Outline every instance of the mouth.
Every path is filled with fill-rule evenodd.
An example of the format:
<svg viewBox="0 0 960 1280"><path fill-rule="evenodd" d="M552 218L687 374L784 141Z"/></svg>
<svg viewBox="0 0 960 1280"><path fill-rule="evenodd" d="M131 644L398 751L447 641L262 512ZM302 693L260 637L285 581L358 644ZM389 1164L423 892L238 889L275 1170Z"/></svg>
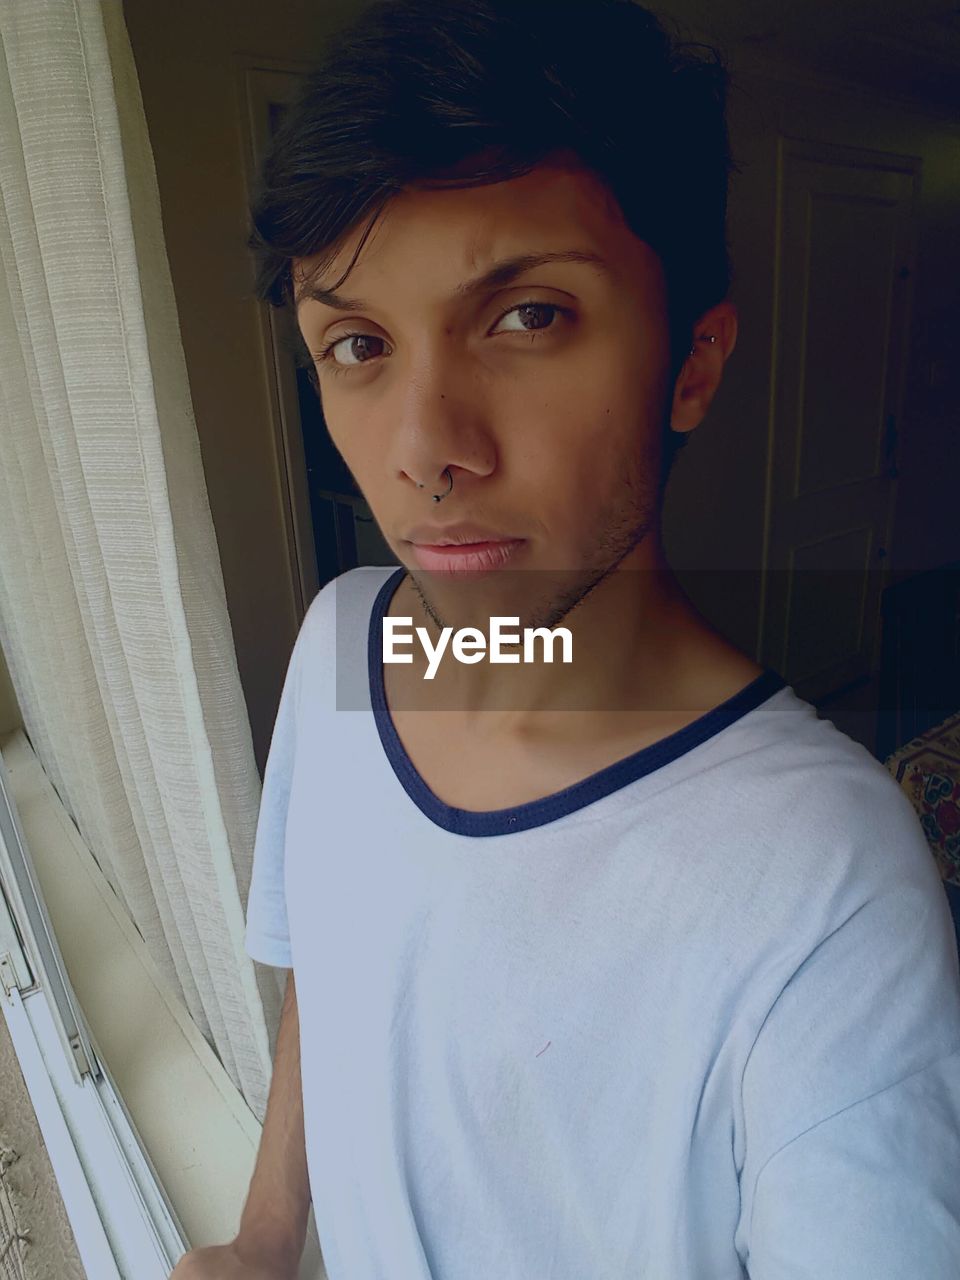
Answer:
<svg viewBox="0 0 960 1280"><path fill-rule="evenodd" d="M421 569L450 575L471 575L494 571L501 568L513 559L524 543L525 538L465 543L432 544L411 542L412 553Z"/></svg>

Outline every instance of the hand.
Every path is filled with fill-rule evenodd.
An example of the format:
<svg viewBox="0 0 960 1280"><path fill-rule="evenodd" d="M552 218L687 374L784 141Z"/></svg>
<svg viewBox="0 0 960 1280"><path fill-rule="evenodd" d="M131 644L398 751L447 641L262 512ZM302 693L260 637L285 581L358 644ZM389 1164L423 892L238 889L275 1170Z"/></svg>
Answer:
<svg viewBox="0 0 960 1280"><path fill-rule="evenodd" d="M190 1251L180 1259L168 1280L296 1280L298 1268L282 1261L272 1262L251 1259L238 1252L237 1242L233 1241L228 1244L202 1247Z"/></svg>

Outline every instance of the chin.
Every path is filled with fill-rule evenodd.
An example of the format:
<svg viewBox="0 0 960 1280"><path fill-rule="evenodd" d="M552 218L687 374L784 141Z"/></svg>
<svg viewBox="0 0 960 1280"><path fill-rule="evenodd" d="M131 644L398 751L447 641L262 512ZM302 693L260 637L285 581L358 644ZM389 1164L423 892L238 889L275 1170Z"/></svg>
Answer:
<svg viewBox="0 0 960 1280"><path fill-rule="evenodd" d="M435 582L429 580L423 584L423 594L446 625L474 626L486 633L493 615L519 619L520 628L546 627L551 628L564 624L567 615L589 592L604 571L583 565L577 568L545 568L535 564L525 569L507 570L472 581Z"/></svg>

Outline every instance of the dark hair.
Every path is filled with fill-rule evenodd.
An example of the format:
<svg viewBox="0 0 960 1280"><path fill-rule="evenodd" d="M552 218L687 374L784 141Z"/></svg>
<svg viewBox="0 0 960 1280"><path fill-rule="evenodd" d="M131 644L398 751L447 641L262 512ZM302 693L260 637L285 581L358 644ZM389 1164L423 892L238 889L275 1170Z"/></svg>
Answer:
<svg viewBox="0 0 960 1280"><path fill-rule="evenodd" d="M557 151L573 151L614 196L630 229L656 251L664 267L670 313L671 389L690 344L695 320L729 293L730 267L726 238L727 185L732 164L725 115L728 70L717 49L670 36L655 15L629 0L374 0L329 41L323 56L284 115L260 170L251 210L257 297L279 307L293 303L291 259L322 255L319 270L332 261L347 234L368 218L357 252L335 289L349 272L387 201L406 188L431 185L466 187L520 177ZM663 480L688 435L665 431ZM303 347L298 353L313 375L312 363Z"/></svg>

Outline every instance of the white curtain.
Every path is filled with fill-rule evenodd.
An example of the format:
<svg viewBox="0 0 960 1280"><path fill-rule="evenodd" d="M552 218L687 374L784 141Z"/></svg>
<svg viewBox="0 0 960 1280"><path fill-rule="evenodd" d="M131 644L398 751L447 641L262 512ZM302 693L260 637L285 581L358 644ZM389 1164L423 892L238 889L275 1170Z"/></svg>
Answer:
<svg viewBox="0 0 960 1280"><path fill-rule="evenodd" d="M263 1118L270 1073L270 1033L279 1015L280 973L255 968L243 951L243 909L249 885L259 788L205 487L161 225L156 179L135 71L119 0L0 0L0 638L29 736L53 783L150 950L258 1117Z"/></svg>

